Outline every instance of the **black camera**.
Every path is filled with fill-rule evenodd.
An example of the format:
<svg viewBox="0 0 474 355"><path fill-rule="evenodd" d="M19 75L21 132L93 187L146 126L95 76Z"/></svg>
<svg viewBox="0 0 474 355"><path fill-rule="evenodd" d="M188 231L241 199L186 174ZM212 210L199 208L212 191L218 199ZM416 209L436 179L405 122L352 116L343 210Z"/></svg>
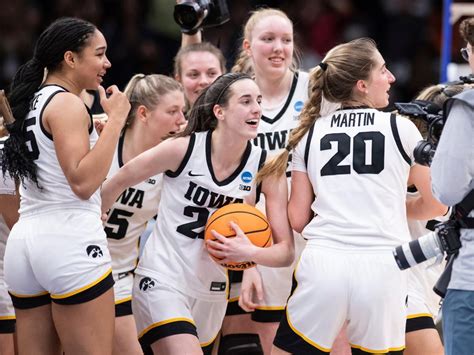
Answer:
<svg viewBox="0 0 474 355"><path fill-rule="evenodd" d="M459 227L454 220L448 220L448 221L435 225L435 231L427 234L417 239L404 244L397 247L392 251L398 266L402 270L407 269L434 257L443 258L444 254L451 255L456 253L461 247Z"/></svg>
<svg viewBox="0 0 474 355"><path fill-rule="evenodd" d="M226 0L196 0L194 1L185 1L179 4L175 5L174 12L174 18L177 24L181 27L181 31L186 34L194 34L202 27L209 27L221 25L231 19Z"/></svg>
<svg viewBox="0 0 474 355"><path fill-rule="evenodd" d="M419 142L414 149L414 157L416 162L421 165L430 166L445 122L445 117L442 108L435 104L429 101L419 100L415 100L409 103L394 103L399 113L412 118L419 118L425 120L428 126L428 135L426 139Z"/></svg>

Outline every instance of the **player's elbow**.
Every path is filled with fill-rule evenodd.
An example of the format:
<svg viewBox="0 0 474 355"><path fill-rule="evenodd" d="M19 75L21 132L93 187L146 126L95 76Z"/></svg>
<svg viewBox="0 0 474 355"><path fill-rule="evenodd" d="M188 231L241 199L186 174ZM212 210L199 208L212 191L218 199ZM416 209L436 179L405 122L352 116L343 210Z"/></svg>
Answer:
<svg viewBox="0 0 474 355"><path fill-rule="evenodd" d="M286 258L284 259L282 267L287 267L291 265L294 261L295 257L295 252L293 242L292 244L288 246L288 249L286 254Z"/></svg>
<svg viewBox="0 0 474 355"><path fill-rule="evenodd" d="M296 232L301 234L303 230L309 221L307 217L306 219L301 213L289 213L289 219L291 227Z"/></svg>
<svg viewBox="0 0 474 355"><path fill-rule="evenodd" d="M71 184L70 186L73 192L78 198L82 200L86 200L90 199L93 194L95 193L96 189L93 190L93 189L83 184Z"/></svg>

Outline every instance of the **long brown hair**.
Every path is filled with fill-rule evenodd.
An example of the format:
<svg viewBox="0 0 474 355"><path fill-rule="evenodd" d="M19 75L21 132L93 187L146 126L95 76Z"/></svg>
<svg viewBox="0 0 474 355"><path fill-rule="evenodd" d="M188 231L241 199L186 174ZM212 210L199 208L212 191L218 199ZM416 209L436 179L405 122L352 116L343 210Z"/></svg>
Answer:
<svg viewBox="0 0 474 355"><path fill-rule="evenodd" d="M266 163L257 176L257 181L262 181L266 176L273 175L282 175L286 170L289 153L297 145L317 119L321 116L321 106L323 98L333 103L344 103L354 100L354 88L358 80L365 80L369 79L371 71L375 64L374 57L377 50L375 42L369 38L360 38L347 43L341 44L335 47L329 51L323 60L322 64L315 67L310 73L310 95L301 112L299 125L292 131L287 145L285 150L273 159Z"/></svg>

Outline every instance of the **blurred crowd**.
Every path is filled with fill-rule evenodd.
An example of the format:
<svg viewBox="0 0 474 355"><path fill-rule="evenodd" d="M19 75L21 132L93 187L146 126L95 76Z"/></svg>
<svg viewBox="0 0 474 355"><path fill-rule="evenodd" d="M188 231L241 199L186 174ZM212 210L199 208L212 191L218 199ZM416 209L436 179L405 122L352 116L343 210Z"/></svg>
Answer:
<svg viewBox="0 0 474 355"><path fill-rule="evenodd" d="M397 81L391 92L391 100L410 100L422 87L439 81L439 61L441 44L442 16L442 0L374 0L370 1L356 0L228 0L232 20L221 26L204 30L204 38L223 49L230 67L239 48L241 33L241 27L251 10L261 6L278 7L284 10L294 22L296 33L296 43L300 50L301 67L306 70L318 63L328 50L336 44L363 36L368 36L375 39ZM180 30L173 18L174 0L14 0L0 0L0 88L7 88L18 66L30 57L33 50L33 44L41 31L56 18L63 16L76 16L89 20L99 27L108 41L108 56L112 63L112 67L106 76L105 85L117 84L121 89L135 72L171 74L173 59L180 45ZM453 61L461 62L456 30L453 28Z"/></svg>

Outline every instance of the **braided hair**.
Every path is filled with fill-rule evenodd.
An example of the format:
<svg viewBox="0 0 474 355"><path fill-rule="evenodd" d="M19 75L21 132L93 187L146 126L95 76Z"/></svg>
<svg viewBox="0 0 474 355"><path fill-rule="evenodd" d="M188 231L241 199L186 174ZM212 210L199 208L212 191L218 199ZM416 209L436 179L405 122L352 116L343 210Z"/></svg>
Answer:
<svg viewBox="0 0 474 355"><path fill-rule="evenodd" d="M52 23L40 36L36 43L33 57L17 70L10 88L9 100L15 121L6 126L9 136L4 145L2 168L4 174L8 171L12 178L22 181L26 178L38 184L37 175L37 167L27 147L27 133L25 125L25 120L30 110L30 102L43 81L46 68L50 72L57 70L64 59L64 53L68 51L79 52L85 47L89 39L97 29L94 25L84 20L76 18L61 18Z"/></svg>

